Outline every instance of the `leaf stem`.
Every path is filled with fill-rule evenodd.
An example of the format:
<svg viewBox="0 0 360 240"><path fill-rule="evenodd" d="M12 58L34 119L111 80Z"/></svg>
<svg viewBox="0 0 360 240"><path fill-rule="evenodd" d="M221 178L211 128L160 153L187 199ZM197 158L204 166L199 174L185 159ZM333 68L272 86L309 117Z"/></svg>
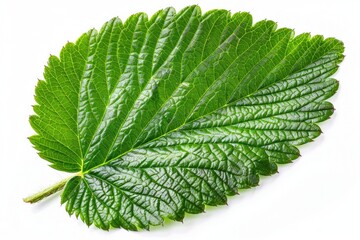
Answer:
<svg viewBox="0 0 360 240"><path fill-rule="evenodd" d="M69 177L68 177L53 185L46 188L39 192L22 199L24 202L33 204L34 203L38 202L47 197L59 191L61 191L69 180L74 177L74 175Z"/></svg>

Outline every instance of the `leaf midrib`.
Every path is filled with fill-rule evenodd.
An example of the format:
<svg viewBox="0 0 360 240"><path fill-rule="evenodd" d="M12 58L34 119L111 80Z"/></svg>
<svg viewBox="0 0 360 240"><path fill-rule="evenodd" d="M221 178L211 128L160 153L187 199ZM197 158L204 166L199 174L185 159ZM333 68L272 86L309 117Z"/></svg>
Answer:
<svg viewBox="0 0 360 240"><path fill-rule="evenodd" d="M141 146L153 141L155 141L160 138L172 132L174 132L178 130L186 124L188 124L197 120L203 117L204 117L204 115L196 118L187 123L186 120L183 124L178 127L171 130L147 142L142 144L135 147L133 147L128 150L109 160L104 159L103 163L93 167L83 172L83 169L81 173L86 174L92 170L107 164L108 163L119 158L132 151L138 148L141 148ZM281 81L294 74L301 71L307 67L304 67L294 72L291 72L286 76L280 80L279 81ZM232 103L227 103L223 105L223 106L212 111L206 114L207 115L227 106L228 105L233 103L231 102ZM238 29L236 29L233 33L228 36L229 37L222 42L225 43L229 38L235 36ZM275 81L275 82L267 86L262 86L258 89L257 90L273 85L278 82L278 81ZM151 75L150 80L158 71L158 70L162 68L160 67ZM208 58L207 56L207 58L203 60L195 67L193 68L195 69ZM250 96L255 93L254 92L250 94L241 98L240 99L240 100ZM210 56L216 51L216 47L209 55ZM302 56L306 54L309 50L308 48L303 55L302 53ZM171 54L169 54L167 58L164 62L166 62L168 58ZM181 38L182 37L180 37L176 45L177 45ZM317 60L319 59L324 56L320 56ZM111 147L108 152L108 154L111 150ZM152 121L150 120L147 125ZM128 113L130 113L131 109L130 109ZM114 140L115 142L116 138L116 136ZM289 42L291 41L289 38ZM143 132L144 128L141 132ZM84 160L83 158L83 162L84 164ZM190 73L188 76L191 75ZM180 86L181 84L177 85ZM134 104L136 101L135 99ZM277 43L276 46L278 45ZM306 65L307 66L310 64ZM212 83L211 86L213 85ZM238 98L237 101L239 100ZM99 123L98 126L100 125Z"/></svg>
<svg viewBox="0 0 360 240"><path fill-rule="evenodd" d="M170 133L175 132L182 128L185 124L188 124L196 121L200 119L205 116L201 116L199 117L194 119L160 136L155 138L150 141L137 146L136 148L132 148L117 156L94 167L87 170L88 171L83 172L84 175L95 169L105 165L115 160L120 158L130 152L140 148L144 145L157 140L161 138ZM282 81L292 75L302 71L304 69L308 66L311 64L309 64L304 67L294 72L292 72L282 79L271 84L265 87L268 87L274 85L280 81ZM255 93L252 93L251 95L245 96L240 99L236 100L238 101L242 99L246 98L250 96ZM211 114L217 111L221 108L219 108L209 113L207 113L207 115ZM234 102L225 104L222 108L224 108L225 107L235 102L234 100ZM324 56L320 56L317 60L320 58ZM279 115L286 114L284 113L280 114L277 115ZM259 90L263 88L259 88L258 90ZM330 69L333 70L333 69L334 68ZM297 140L299 139L294 139ZM283 141L278 141L281 142Z"/></svg>

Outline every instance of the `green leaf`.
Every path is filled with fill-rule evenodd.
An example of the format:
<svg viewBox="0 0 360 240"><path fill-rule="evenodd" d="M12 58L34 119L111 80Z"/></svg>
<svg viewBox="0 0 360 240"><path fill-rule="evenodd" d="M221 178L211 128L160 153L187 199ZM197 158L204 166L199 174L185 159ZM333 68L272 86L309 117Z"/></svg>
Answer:
<svg viewBox="0 0 360 240"><path fill-rule="evenodd" d="M116 227L132 230L148 229L150 225L160 225L166 217L180 222L186 213L202 213L206 205L225 205L228 196L236 194L239 189L250 188L258 185L260 175L270 175L276 173L278 164L288 163L300 156L297 146L308 142L320 135L321 131L317 123L328 119L334 111L332 104L326 101L338 89L338 81L328 77L334 74L343 58L343 44L338 40L317 35L312 37L306 33L294 37L294 31L286 28L278 29L275 22L266 20L253 24L251 15L244 12L232 14L224 10L213 10L202 14L198 6L190 6L177 13L171 8L160 10L149 19L145 13L139 13L131 16L123 23L117 17L105 23L99 32L92 30L84 34L74 43L68 43L62 50L59 57L51 56L45 69L44 80L40 80L36 88L36 103L30 122L37 134L30 139L42 158L50 162L52 167L61 171L76 172L77 176L68 181L62 194L62 203L66 203L66 211L80 217L86 224L105 229Z"/></svg>

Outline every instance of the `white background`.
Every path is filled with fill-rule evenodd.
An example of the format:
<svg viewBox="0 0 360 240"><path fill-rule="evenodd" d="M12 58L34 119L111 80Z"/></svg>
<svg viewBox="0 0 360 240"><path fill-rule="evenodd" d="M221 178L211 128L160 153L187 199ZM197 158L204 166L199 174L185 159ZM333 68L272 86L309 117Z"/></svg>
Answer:
<svg viewBox="0 0 360 240"><path fill-rule="evenodd" d="M136 0L126 1L88 0L84 1L72 0L51 1L47 0L0 0L0 162L0 239L87 239L118 239L169 239L173 240L198 239L228 239L260 240L269 239L283 240L312 239L360 239L360 173L359 129L360 109L360 62L359 7L356 0L311 0L291 1L285 0L199 1L171 0L165 1ZM346 47L346 57L335 77L340 81L340 90L332 100L337 110L333 117L321 126L324 133L314 143L301 147L302 157L293 163L280 168L280 174L262 179L260 187L242 192L239 196L231 197L228 206L207 209L205 214L186 217L184 223L166 222L165 227L154 227L151 231L131 232L116 229L106 232L85 225L74 217L69 217L59 200L59 194L35 205L22 203L22 198L67 176L48 167L46 162L40 159L26 138L34 133L28 122L28 118L32 111L34 88L38 78L42 78L43 65L45 65L50 54L57 55L64 44L68 41L74 41L84 32L93 27L100 28L103 23L113 17L118 15L123 20L133 13L143 11L151 15L157 10L172 5L178 10L190 4L199 4L204 12L214 8L225 8L232 12L249 11L257 21L267 18L278 22L279 27L288 27L296 29L296 33L309 32L343 40Z"/></svg>

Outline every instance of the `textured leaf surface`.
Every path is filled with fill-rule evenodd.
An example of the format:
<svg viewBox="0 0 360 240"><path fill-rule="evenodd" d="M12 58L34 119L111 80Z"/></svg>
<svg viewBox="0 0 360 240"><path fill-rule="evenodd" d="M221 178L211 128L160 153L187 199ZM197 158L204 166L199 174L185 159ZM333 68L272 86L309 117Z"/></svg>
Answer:
<svg viewBox="0 0 360 240"><path fill-rule="evenodd" d="M80 172L80 176L74 177L68 182L62 195L62 203L66 203L66 211L80 217L86 224L105 229L116 227L134 230L160 224L165 217L175 220L182 220L185 213L202 213L205 205L217 205L226 203L227 196L236 194L238 190L258 185L260 175L270 175L277 172L277 164L288 163L300 156L297 146L308 142L320 135L321 131L316 123L328 119L333 112L333 105L325 100L336 92L338 85L336 80L329 78L336 70L343 57L343 44L336 39L302 34L295 37L293 31L285 28L279 30L273 21L263 21L253 24L251 15L244 13L231 14L224 10L214 10L202 14L199 7L190 6L177 13L171 8L159 11L149 19L145 13L134 14L123 23L117 17L104 24L100 31L92 30L84 34L74 43L68 43L62 50L59 57L51 56L45 69L44 79L37 84L35 112L30 121L37 134L30 139L42 158L50 162L53 168L68 172Z"/></svg>

